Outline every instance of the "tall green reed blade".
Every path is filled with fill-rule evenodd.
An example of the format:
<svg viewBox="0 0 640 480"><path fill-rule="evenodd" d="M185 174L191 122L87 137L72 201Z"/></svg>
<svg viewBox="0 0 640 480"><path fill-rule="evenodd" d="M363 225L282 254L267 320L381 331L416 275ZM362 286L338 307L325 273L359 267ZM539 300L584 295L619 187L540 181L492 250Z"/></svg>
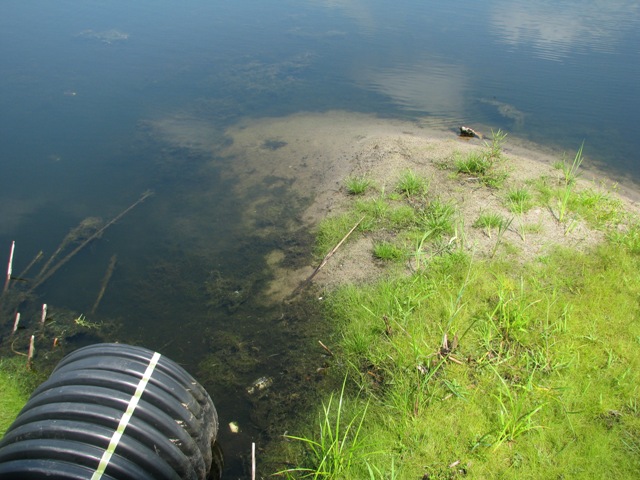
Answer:
<svg viewBox="0 0 640 480"><path fill-rule="evenodd" d="M371 454L359 440L359 436L366 416L369 404L367 403L362 411L347 421L343 417L345 413L345 393L347 377L345 376L337 403L334 395L332 393L327 403L323 403L323 407L318 424L319 429L314 438L299 436L285 435L285 438L301 442L306 449L309 457L310 467L298 467L281 471L276 473L288 475L293 474L302 475L296 478L331 479L341 479L355 466L361 466L365 458Z"/></svg>

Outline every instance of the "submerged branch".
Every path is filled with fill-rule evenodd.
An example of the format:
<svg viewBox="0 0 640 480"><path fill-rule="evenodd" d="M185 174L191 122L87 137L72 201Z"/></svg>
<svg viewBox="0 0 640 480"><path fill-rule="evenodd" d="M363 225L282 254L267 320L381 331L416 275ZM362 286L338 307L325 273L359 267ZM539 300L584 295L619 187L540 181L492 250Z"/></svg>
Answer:
<svg viewBox="0 0 640 480"><path fill-rule="evenodd" d="M91 314L94 314L98 307L103 297L107 287L116 265L117 259L117 255L114 254L111 258L107 269L102 282L101 287L95 302L91 310Z"/></svg>
<svg viewBox="0 0 640 480"><path fill-rule="evenodd" d="M31 288L30 292L36 289L79 252L93 240L97 238L109 227L119 220L130 211L154 193L151 191L145 191L138 200L131 205L86 239L81 244L68 254L55 265L49 269L42 275L39 276Z"/></svg>

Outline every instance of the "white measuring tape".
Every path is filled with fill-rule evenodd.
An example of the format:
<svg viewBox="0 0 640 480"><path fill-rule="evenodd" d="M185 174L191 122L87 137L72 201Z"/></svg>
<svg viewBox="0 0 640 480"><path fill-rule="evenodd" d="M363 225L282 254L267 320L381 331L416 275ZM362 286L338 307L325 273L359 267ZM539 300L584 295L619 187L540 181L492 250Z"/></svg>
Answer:
<svg viewBox="0 0 640 480"><path fill-rule="evenodd" d="M159 352L155 352L152 357L149 364L134 393L128 404L126 411L121 418L118 426L113 434L107 449L104 452L97 468L90 480L100 480L106 469L128 424L130 421L142 395L161 356Z"/></svg>

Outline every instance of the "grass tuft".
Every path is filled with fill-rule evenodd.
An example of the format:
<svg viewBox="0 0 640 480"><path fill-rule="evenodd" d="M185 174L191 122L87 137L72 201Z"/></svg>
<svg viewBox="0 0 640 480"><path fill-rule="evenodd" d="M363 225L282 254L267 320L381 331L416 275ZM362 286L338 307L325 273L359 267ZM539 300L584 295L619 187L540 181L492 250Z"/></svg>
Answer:
<svg viewBox="0 0 640 480"><path fill-rule="evenodd" d="M345 180L345 185L347 192L351 195L362 195L366 193L368 189L372 186L372 181L364 176L350 176Z"/></svg>
<svg viewBox="0 0 640 480"><path fill-rule="evenodd" d="M394 244L389 242L384 241L375 243L373 252L375 257L381 260L390 261L396 261L401 259L405 257L405 252Z"/></svg>
<svg viewBox="0 0 640 480"><path fill-rule="evenodd" d="M427 180L421 177L411 170L406 170L401 175L396 186L396 190L408 197L425 195L427 193L429 184Z"/></svg>

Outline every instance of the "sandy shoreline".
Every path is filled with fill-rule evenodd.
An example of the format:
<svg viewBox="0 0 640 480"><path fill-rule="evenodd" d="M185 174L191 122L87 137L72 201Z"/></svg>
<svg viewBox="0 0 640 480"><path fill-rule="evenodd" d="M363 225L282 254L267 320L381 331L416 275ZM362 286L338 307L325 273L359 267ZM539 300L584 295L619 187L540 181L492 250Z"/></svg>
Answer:
<svg viewBox="0 0 640 480"><path fill-rule="evenodd" d="M344 180L351 175L365 175L374 181L379 191L393 189L399 175L409 169L430 180L429 198L456 203L464 223L467 247L477 255L484 255L492 248L494 240L471 226L482 212L495 211L507 217L514 217L504 206L504 196L509 187L523 185L528 181L543 176L556 179L560 173L551 165L562 159L562 153L509 136L504 149L510 171L506 192L497 192L482 186L473 179L454 175L450 167L454 156L482 147L481 139L460 139L455 131L433 128L433 121L413 122L379 118L375 116L341 111L330 111L322 113L301 113L285 117L247 120L224 131L227 142L220 142L221 135L203 121L185 115L154 122L153 127L164 139L176 145L214 154L217 162L225 163L224 174L235 181L235 196L246 205L244 223L258 233L264 209L284 190L301 200L290 208L305 206L298 222L312 230L322 218L344 208L349 200L344 188ZM540 233L521 238L514 226L504 235L505 242L517 249L524 260L542 254L550 245L561 244L583 248L601 239L601 234L588 228L583 222L576 222L569 234L548 209L537 207L513 222L539 225ZM330 288L341 283L365 281L379 275L381 268L371 254L373 239L365 235L343 247L314 280L317 285ZM267 294L274 300L282 300L314 269L311 265L293 270L286 267L287 252L275 250L267 256L268 265L274 270L274 280ZM587 152L579 183L584 187L597 188L604 181L612 186L599 171L590 170ZM631 185L617 189L627 208L637 210L638 191ZM295 229L301 226L292 224L286 228Z"/></svg>

